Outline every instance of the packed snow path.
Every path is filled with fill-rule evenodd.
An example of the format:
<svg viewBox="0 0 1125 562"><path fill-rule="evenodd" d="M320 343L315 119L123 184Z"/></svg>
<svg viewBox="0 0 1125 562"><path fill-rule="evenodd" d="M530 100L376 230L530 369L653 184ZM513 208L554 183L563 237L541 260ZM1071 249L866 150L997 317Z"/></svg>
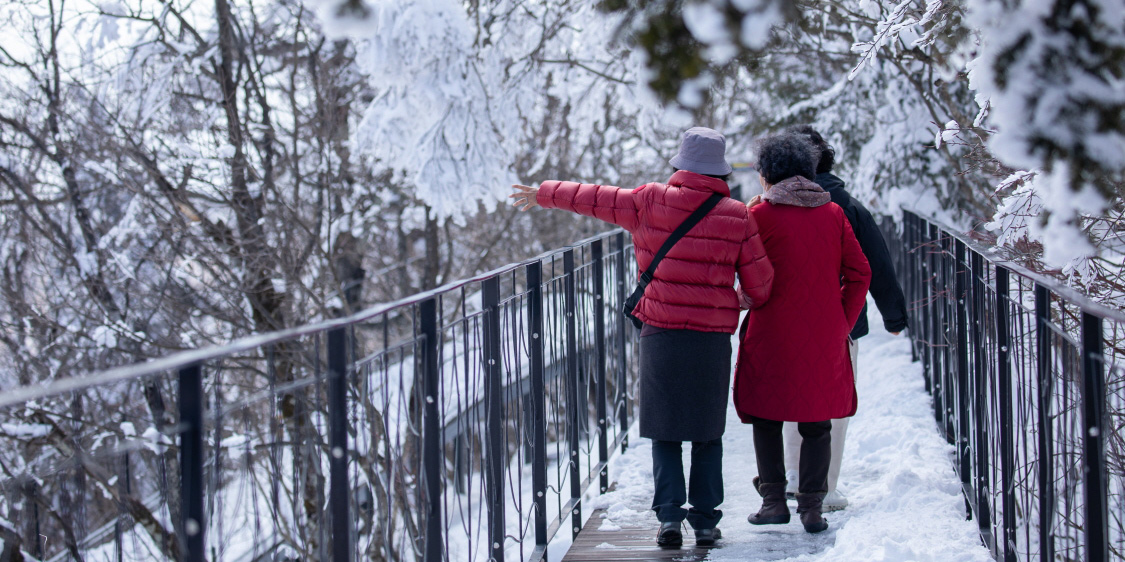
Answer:
<svg viewBox="0 0 1125 562"><path fill-rule="evenodd" d="M751 427L740 423L731 404L728 408L728 425L724 440L725 501L721 506L724 516L720 526L724 535L717 549L694 549L690 529L685 528L685 547L679 551L662 551L655 546L656 519L649 509L652 495L651 443L633 434L632 448L611 463L611 477L616 483L615 491L591 500L596 511L564 561L632 560L827 561L835 562L902 561L992 561L988 551L981 543L975 521L966 520L965 503L950 460L953 450L937 432L919 363L912 363L908 338L886 334L874 303L869 303L872 333L860 341L858 384L859 408L849 428L839 486L851 503L846 510L827 514L830 530L817 535L806 534L795 513L795 501L789 503L795 517L789 525L754 527L745 518L760 507L760 499L750 484L756 470ZM689 446L685 446L684 466L690 466Z"/></svg>

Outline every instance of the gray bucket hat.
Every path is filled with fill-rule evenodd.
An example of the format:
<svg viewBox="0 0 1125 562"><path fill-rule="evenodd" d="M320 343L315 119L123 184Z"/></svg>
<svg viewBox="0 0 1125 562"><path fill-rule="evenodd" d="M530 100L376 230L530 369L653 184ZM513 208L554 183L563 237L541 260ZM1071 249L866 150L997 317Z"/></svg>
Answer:
<svg viewBox="0 0 1125 562"><path fill-rule="evenodd" d="M725 139L722 134L712 129L703 127L694 127L684 132L679 152L668 162L675 168L705 175L715 175L720 176L730 174L733 169L725 159Z"/></svg>

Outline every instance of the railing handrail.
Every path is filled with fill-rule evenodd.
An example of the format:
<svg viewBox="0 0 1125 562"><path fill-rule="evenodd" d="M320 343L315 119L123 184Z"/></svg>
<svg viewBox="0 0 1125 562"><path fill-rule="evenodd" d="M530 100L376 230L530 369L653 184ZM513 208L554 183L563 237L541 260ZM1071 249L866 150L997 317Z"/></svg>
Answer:
<svg viewBox="0 0 1125 562"><path fill-rule="evenodd" d="M0 408L101 385L139 379L164 373L169 374L188 366L338 328L356 325L396 309L416 304L436 296L495 276L504 274L568 250L581 247L595 240L608 238L624 231L621 227L594 235L569 245L551 249L526 260L507 264L474 276L453 281L436 288L414 294L405 298L371 307L348 316L266 333L246 336L229 343L182 351L145 362L117 367L84 375L61 378L46 383L19 387L0 393Z"/></svg>
<svg viewBox="0 0 1125 562"><path fill-rule="evenodd" d="M1063 297L1071 304L1086 312L1108 320L1125 323L1125 312L1107 306L1092 299L1076 289L1062 283L1057 279L1034 271L1016 262L997 256L987 255L986 259L1036 283L1049 289L1057 295ZM948 235L983 255L997 251L995 246L987 245L963 233L960 229L952 227L932 215L904 205L901 210L910 212L938 227Z"/></svg>

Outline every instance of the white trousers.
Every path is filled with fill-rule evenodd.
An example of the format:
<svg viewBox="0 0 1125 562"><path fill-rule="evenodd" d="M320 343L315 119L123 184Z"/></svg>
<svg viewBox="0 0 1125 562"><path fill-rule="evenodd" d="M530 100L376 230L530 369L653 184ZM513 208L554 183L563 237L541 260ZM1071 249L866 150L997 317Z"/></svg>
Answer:
<svg viewBox="0 0 1125 562"><path fill-rule="evenodd" d="M829 493L836 490L838 481L849 418L832 419L831 440L831 457L828 478L827 489ZM784 422L783 427L785 458L785 466L787 471L798 470L800 457L801 437L798 431L796 422ZM857 364L858 342L849 338L849 351L854 375L858 373Z"/></svg>

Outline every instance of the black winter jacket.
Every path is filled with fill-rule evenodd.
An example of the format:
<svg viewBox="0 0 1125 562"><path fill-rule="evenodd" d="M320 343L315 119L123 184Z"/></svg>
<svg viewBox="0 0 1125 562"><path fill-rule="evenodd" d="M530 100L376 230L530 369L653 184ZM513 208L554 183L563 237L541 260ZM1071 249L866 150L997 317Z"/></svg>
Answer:
<svg viewBox="0 0 1125 562"><path fill-rule="evenodd" d="M843 180L830 173L817 174L815 181L829 193L832 201L842 208L870 265L872 274L869 291L883 317L885 329L890 332L901 332L907 325L907 312L904 294L898 282L888 248L879 228L868 210L847 192ZM853 339L857 339L869 333L866 304L850 335Z"/></svg>

